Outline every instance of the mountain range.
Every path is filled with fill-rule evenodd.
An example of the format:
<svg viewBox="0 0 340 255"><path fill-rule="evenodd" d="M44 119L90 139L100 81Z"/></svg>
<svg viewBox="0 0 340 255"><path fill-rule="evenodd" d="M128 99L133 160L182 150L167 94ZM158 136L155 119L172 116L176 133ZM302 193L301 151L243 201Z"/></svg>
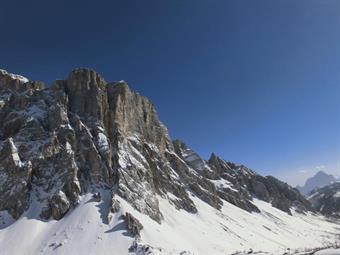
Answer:
<svg viewBox="0 0 340 255"><path fill-rule="evenodd" d="M56 80L51 86L3 71L0 72L0 245L2 254L235 254L251 253L280 255L288 251L300 252L307 248L326 246L335 242L340 231L338 220L322 214L323 210L319 210L296 189L272 176L263 176L243 165L239 165L223 159L213 152L208 160L203 159L182 141L176 140L172 141L165 126L160 121L154 106L148 99L131 90L125 81L107 82L93 69L79 68L72 71L65 80Z"/></svg>

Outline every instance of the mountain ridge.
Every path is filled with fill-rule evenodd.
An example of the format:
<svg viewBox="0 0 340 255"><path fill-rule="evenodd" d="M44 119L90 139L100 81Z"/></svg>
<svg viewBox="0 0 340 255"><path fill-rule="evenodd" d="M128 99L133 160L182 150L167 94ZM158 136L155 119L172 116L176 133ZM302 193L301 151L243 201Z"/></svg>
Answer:
<svg viewBox="0 0 340 255"><path fill-rule="evenodd" d="M42 221L63 220L80 206L85 206L81 199L88 194L93 194L93 200L98 202L106 200L100 212L104 223L111 224L120 212L127 225L128 231L139 240L144 225L129 212L122 214L122 204L128 207L146 221L142 215L146 215L158 224L164 223L169 216L161 209L165 200L171 205L170 210L182 211L193 217L201 213L199 207L206 206L221 213L226 205L230 204L250 214L263 214L257 200L267 203L291 217L297 213L308 215L314 211L310 203L298 191L287 184L271 176L264 177L242 165L237 165L220 158L213 153L207 161L179 140L172 141L165 126L160 121L154 106L148 99L130 90L124 81L108 83L93 69L77 68L71 72L65 80L58 80L46 88L41 82L25 81L3 73L0 77L0 152L0 211L7 211L15 221L36 203L39 217Z"/></svg>

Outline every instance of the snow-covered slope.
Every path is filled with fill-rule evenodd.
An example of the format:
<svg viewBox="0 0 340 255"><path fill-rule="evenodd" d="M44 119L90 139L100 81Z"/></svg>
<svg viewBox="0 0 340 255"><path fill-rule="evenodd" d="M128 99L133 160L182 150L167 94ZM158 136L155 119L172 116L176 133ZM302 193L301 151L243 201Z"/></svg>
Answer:
<svg viewBox="0 0 340 255"><path fill-rule="evenodd" d="M175 247L180 250L190 251L195 254L229 254L239 251L249 251L249 250L270 252L273 254L283 254L289 248L294 250L303 247L323 246L336 239L336 233L339 233L339 225L328 222L325 222L325 218L308 213L306 215L294 213L292 217L264 202L259 200L255 201L256 205L261 209L261 213L249 213L226 202L221 211L215 209L202 202L196 198L192 198L198 208L198 214L194 215L189 214L183 211L176 211L169 205L168 201L161 200L161 208L167 212L164 223L160 226L154 225L152 229L154 233L149 232L151 221L142 233L145 242L153 246L166 248L169 251ZM143 222L148 220L145 216L139 215Z"/></svg>
<svg viewBox="0 0 340 255"><path fill-rule="evenodd" d="M340 253L340 249L334 249L330 248L332 249L327 249L319 251L313 254L316 255L339 255Z"/></svg>
<svg viewBox="0 0 340 255"><path fill-rule="evenodd" d="M39 211L40 204L36 202L32 203L30 209L22 215L20 219L13 222L7 215L7 224L5 218L0 225L0 245L1 249L0 254L6 254L10 255L19 254L23 255L26 254L89 254L126 254L133 240L131 236L127 234L125 228L121 227L123 220L118 218L114 220L113 224L109 225L101 218L101 211L106 209L107 201L95 202L89 193L88 194L81 197L80 204L72 211L67 214L62 220L58 221L53 220L47 221L43 221L39 219Z"/></svg>
<svg viewBox="0 0 340 255"><path fill-rule="evenodd" d="M294 212L293 217L260 200L253 201L261 209L261 213L249 213L229 203L225 203L220 211L194 197L191 197L198 208L198 213L192 214L182 210L178 211L171 205L167 199L160 198L160 208L164 215L164 221L160 224L144 214L138 212L124 199L117 197L121 204L121 209L113 215L113 220L109 223L104 216L109 207L109 198L108 191L101 191L102 201L97 201L89 194L82 196L79 205L73 210L68 213L59 221L52 220L44 221L38 219L39 204L33 203L28 211L17 221L11 221L10 217L2 218L2 223L0 231L0 240L1 254L80 254L118 254L217 254L232 254L237 252L260 251L275 255L283 254L289 247L291 251L301 250L305 247L311 248L325 246L335 241L339 232L339 223L332 223L322 216L309 213L305 215ZM125 223L120 216L129 211L141 222L144 227L141 232L141 237L135 240L126 229Z"/></svg>

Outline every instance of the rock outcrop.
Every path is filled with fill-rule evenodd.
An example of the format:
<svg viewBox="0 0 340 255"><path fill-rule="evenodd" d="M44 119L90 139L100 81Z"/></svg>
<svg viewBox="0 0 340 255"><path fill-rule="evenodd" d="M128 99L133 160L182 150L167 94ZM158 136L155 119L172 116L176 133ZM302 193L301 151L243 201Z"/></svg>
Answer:
<svg viewBox="0 0 340 255"><path fill-rule="evenodd" d="M253 198L261 199L288 213L293 205L303 210L310 210L310 205L296 190L272 177L264 177L245 167L225 161L213 154L207 162L181 141L171 141L167 129L161 122L152 103L146 98L130 90L125 81L107 83L95 70L81 68L73 70L66 79L56 81L46 89L42 83L32 81L0 71L0 210L7 210L14 218L18 218L29 206L31 200L42 204L41 217L45 219L51 218L60 219L77 204L81 194L90 192L95 193L100 189L109 189L112 195L112 202L109 210L111 214L118 212L120 208L119 202L113 198L115 194L123 198L136 209L160 223L164 216L159 207L159 197L165 198L178 209L193 213L198 211L191 197L195 196L218 210L226 201L250 212L260 212L253 202ZM141 228L133 218L127 215L126 218L134 234L138 235Z"/></svg>
<svg viewBox="0 0 340 255"><path fill-rule="evenodd" d="M143 225L131 214L127 212L125 215L122 215L127 225L127 228L130 232L132 236L136 237L140 236L140 232L143 228Z"/></svg>
<svg viewBox="0 0 340 255"><path fill-rule="evenodd" d="M29 192L31 183L32 169L32 165L30 161L22 162L18 154L18 152L12 138L9 138L4 141L1 149L0 150L0 210L6 210L16 219L28 208L29 204Z"/></svg>

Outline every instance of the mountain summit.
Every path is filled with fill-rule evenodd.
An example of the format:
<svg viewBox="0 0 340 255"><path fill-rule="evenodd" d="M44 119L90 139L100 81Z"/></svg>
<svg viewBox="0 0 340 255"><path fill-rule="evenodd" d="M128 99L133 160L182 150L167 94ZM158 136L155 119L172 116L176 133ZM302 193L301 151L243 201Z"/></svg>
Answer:
<svg viewBox="0 0 340 255"><path fill-rule="evenodd" d="M161 123L153 104L146 98L130 90L126 82L107 82L93 69L79 68L72 71L65 80L56 80L51 86L46 87L41 82L29 81L2 71L0 78L0 221L0 246L6 254L27 252L31 254L83 254L90 251L94 254L128 254L223 254L241 249L273 252L293 247L300 248L304 246L321 245L325 239L333 243L337 231L336 224L327 221L320 215L314 213L311 204L298 191L287 184L271 176L262 176L248 168L225 160L213 154L207 162L181 140L172 141L165 126ZM10 245L18 236L25 240L19 245ZM277 243L273 236L282 240Z"/></svg>
<svg viewBox="0 0 340 255"><path fill-rule="evenodd" d="M307 195L313 190L330 184L337 181L337 179L332 175L326 173L322 171L319 171L313 176L306 180L304 186L297 186L297 188L303 195Z"/></svg>

